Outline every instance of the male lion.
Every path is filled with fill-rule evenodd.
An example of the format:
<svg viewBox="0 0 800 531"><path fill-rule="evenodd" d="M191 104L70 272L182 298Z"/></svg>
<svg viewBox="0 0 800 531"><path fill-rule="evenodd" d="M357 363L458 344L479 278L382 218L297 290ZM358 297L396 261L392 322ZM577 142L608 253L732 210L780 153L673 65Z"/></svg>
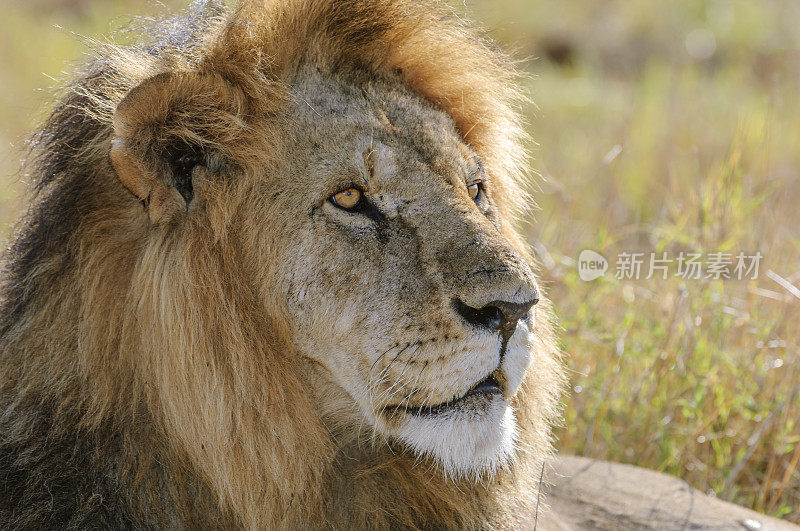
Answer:
<svg viewBox="0 0 800 531"><path fill-rule="evenodd" d="M562 376L545 305L510 219L522 200L519 183L525 160L513 72L501 54L437 3L402 0L266 0L245 2L233 11L209 2L194 4L185 16L162 23L145 46L125 48L103 45L34 139L31 175L37 197L10 247L4 271L0 331L0 528L178 528L187 527L481 528L515 526L520 518L533 518L542 463L547 454Z"/></svg>

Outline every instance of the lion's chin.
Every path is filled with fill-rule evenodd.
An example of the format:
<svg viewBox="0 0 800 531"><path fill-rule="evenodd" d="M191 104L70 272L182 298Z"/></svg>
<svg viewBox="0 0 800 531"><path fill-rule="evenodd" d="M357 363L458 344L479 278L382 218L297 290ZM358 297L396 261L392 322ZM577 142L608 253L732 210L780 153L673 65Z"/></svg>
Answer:
<svg viewBox="0 0 800 531"><path fill-rule="evenodd" d="M513 410L505 399L500 394L488 394L475 397L459 407L422 415L407 413L397 432L396 437L408 444L417 456L431 458L446 477L454 479L463 478L479 479L492 476L505 469L513 462L516 454L517 424Z"/></svg>

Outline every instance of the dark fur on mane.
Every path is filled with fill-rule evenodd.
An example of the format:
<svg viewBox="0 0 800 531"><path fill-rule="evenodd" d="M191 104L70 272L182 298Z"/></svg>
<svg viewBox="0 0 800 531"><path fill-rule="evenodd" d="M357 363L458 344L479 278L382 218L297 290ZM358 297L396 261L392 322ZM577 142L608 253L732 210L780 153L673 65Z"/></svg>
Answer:
<svg viewBox="0 0 800 531"><path fill-rule="evenodd" d="M172 496L151 500L121 466L123 455L131 456L134 440L125 440L114 424L100 430L81 428L86 406L74 391L82 384L70 377L48 389L26 389L7 372L0 385L0 528L106 528L159 527L192 523L191 514L176 515ZM96 193L97 184L110 174L106 153L92 150L107 141L111 133L110 122L92 111L104 105L111 107L117 104L112 98L119 93L122 76L108 55L101 55L85 65L49 117L29 141L31 153L26 173L33 199L29 211L17 225L4 258L0 312L0 364L6 371L19 369L7 361L7 345L29 315L36 312L48 295L52 285L75 269L80 250L76 235L80 224L91 214L108 206ZM194 52L206 31L220 22L226 10L218 1L194 2L184 15L172 18L143 20L139 25L145 44L124 49L143 63L157 63ZM188 487L199 500L209 496L202 484L189 482ZM152 466L163 489L169 481L153 462ZM156 460L159 448L141 459ZM194 525L214 526L213 520L205 520Z"/></svg>

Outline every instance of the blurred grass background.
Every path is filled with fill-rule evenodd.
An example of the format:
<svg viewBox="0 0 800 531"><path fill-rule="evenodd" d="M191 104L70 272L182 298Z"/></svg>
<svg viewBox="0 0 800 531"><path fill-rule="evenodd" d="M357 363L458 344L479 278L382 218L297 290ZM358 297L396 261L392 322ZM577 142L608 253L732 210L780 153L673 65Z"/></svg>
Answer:
<svg viewBox="0 0 800 531"><path fill-rule="evenodd" d="M572 372L564 426L558 430L560 451L645 466L679 476L701 491L800 523L800 298L791 292L800 285L800 33L800 4L794 0L571 0L467 0L468 9L502 45L512 48L526 71L533 104L525 109L534 138L537 210L521 224L543 265L543 282L555 304L562 328L561 339ZM163 5L146 0L6 0L0 31L0 229L3 236L25 204L19 170L27 133L46 114L55 83L79 61L86 50L74 33L100 38L138 14L165 12ZM622 252L644 252L763 253L758 279L745 281L663 279L615 280L614 260ZM594 282L582 282L575 264L582 249L596 250L611 261L609 273ZM184 5L180 0L168 0L167 7Z"/></svg>

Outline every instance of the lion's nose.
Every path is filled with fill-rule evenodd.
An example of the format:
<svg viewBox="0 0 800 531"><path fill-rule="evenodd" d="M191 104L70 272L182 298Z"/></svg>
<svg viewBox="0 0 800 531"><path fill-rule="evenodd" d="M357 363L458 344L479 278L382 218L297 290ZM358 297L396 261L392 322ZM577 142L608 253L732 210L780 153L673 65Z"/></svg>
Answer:
<svg viewBox="0 0 800 531"><path fill-rule="evenodd" d="M481 308L477 309L467 305L459 299L454 299L453 304L457 313L463 317L467 322L475 326L491 329L499 332L505 341L509 339L516 329L518 321L526 316L532 307L539 301L538 297L528 301L519 303L497 300L489 303Z"/></svg>

